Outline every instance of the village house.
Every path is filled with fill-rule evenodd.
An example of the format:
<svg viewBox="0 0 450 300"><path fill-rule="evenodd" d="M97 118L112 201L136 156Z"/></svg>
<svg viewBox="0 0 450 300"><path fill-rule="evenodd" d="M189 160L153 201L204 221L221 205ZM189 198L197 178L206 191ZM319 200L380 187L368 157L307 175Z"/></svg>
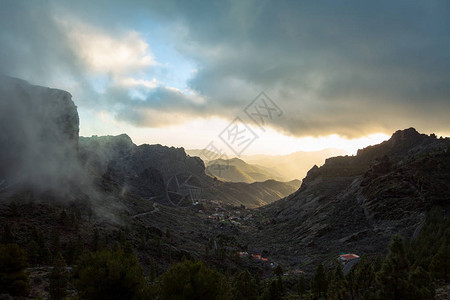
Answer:
<svg viewBox="0 0 450 300"><path fill-rule="evenodd" d="M347 275L349 273L353 266L357 265L359 263L360 259L360 258L358 255L354 254L343 254L338 257L339 264L340 263L343 267L343 271L344 275Z"/></svg>
<svg viewBox="0 0 450 300"><path fill-rule="evenodd" d="M344 265L353 260L361 258L358 255L354 254L341 254L343 255L339 255L338 260L342 265Z"/></svg>
<svg viewBox="0 0 450 300"><path fill-rule="evenodd" d="M253 256L252 256L254 259L261 260L261 255L259 254L253 254Z"/></svg>

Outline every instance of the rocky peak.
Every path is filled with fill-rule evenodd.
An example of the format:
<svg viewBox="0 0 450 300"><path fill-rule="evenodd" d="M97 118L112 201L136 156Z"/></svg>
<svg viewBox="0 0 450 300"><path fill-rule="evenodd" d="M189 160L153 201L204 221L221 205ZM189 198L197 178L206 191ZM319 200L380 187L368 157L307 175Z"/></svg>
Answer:
<svg viewBox="0 0 450 300"><path fill-rule="evenodd" d="M362 175L369 171L374 174L381 174L389 171L392 166L403 161L409 157L427 153L444 151L450 144L450 139L437 139L435 135L431 135L421 134L413 128L396 131L389 140L383 142L377 145L367 147L358 151L356 156L339 156L326 159L325 164L319 168L315 165L308 173L303 182L309 182L318 176L327 177L336 177L355 176Z"/></svg>
<svg viewBox="0 0 450 300"><path fill-rule="evenodd" d="M397 144L401 142L403 142L407 140L413 140L427 136L424 134L420 134L416 129L411 127L411 128L396 131L391 137L388 142L392 144Z"/></svg>
<svg viewBox="0 0 450 300"><path fill-rule="evenodd" d="M76 107L70 93L62 90L32 85L23 80L9 77L0 76L0 127L2 131L0 135L0 180L13 181L32 182L40 186L45 186L61 178L67 177L70 169L75 168L78 148L79 119Z"/></svg>

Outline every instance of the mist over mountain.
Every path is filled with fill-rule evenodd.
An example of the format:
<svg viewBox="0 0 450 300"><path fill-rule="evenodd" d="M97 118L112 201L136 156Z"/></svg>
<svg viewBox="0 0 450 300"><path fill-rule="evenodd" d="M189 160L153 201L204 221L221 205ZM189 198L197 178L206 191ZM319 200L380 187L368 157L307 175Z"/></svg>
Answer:
<svg viewBox="0 0 450 300"><path fill-rule="evenodd" d="M78 144L79 120L77 109L69 92L32 85L25 81L1 75L0 80L0 142L1 146L0 151L0 189L13 185L19 185L43 191L47 189L57 190L62 193L67 193L59 187L66 184L73 185L80 181L87 180L77 160Z"/></svg>

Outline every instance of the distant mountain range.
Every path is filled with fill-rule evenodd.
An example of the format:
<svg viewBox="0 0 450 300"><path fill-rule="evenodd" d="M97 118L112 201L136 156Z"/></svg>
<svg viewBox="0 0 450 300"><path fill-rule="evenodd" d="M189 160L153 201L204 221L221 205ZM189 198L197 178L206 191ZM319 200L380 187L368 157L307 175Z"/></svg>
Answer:
<svg viewBox="0 0 450 300"><path fill-rule="evenodd" d="M244 182L248 183L265 181L271 179L279 181L288 181L285 177L274 171L269 168L267 168L257 165L249 164L238 158L234 158L230 159L219 159L206 162L206 174L216 177L225 181L236 182Z"/></svg>
<svg viewBox="0 0 450 300"><path fill-rule="evenodd" d="M256 175L257 179L260 173L263 176L270 176L270 178L283 181L287 181L295 179L301 179L305 177L308 170L314 165L322 165L328 157L343 155L349 154L346 151L338 149L329 148L325 150L305 152L307 151L300 151L285 155L244 155L239 158L240 161L244 161L247 165L257 168ZM248 170L246 166L243 170L236 161L235 163L226 163L226 165L232 165L237 168L231 168L227 171L220 171L223 177L219 176L218 172L213 170L209 170L210 173L229 181L233 181L233 178L241 178L238 180L252 180L252 176L248 173L254 173L253 170ZM211 151L198 149L186 150L186 153L192 156L199 156L208 166L212 163L208 160L212 157L220 157L220 155Z"/></svg>

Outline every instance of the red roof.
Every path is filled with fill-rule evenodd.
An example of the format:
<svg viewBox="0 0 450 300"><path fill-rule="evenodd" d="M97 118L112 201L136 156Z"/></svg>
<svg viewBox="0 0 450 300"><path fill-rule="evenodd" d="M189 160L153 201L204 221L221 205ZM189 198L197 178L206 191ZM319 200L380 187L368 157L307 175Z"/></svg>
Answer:
<svg viewBox="0 0 450 300"><path fill-rule="evenodd" d="M344 254L339 256L341 257L339 258L346 260L350 260L354 259L359 258L359 256L355 254Z"/></svg>
<svg viewBox="0 0 450 300"><path fill-rule="evenodd" d="M261 256L261 260L264 261L268 261L268 258L262 257Z"/></svg>
<svg viewBox="0 0 450 300"><path fill-rule="evenodd" d="M257 254L255 254L254 253L253 258L257 259L261 259L261 255Z"/></svg>

